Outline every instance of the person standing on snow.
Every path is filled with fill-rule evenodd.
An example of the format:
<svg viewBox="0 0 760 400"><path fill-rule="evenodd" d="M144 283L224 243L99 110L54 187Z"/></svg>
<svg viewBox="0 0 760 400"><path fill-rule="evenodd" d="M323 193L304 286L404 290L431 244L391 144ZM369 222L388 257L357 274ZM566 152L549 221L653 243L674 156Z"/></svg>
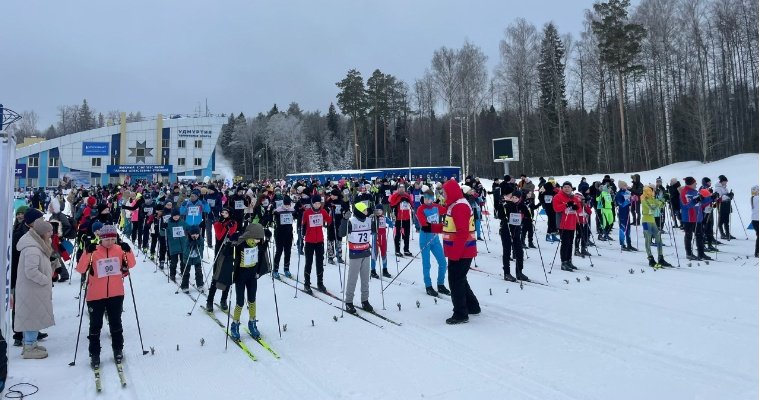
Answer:
<svg viewBox="0 0 760 400"><path fill-rule="evenodd" d="M573 188L571 182L567 181L563 183L560 192L553 196L552 203L552 207L557 216L560 220L559 228L561 241L560 246L561 270L573 272L572 271L578 269L572 264L573 248L573 242L577 224L577 215L582 206L581 202L577 199L573 193Z"/></svg>
<svg viewBox="0 0 760 400"><path fill-rule="evenodd" d="M357 281L361 278L361 306L364 311L373 312L373 308L369 302L370 259L372 254L370 247L371 236L376 234L372 222L368 217L368 208L364 202L354 203L353 216L348 210L344 210L345 216L341 219L340 236L347 236L348 246L348 266L345 299L345 311L354 315L357 311L353 303L353 299Z"/></svg>
<svg viewBox="0 0 760 400"><path fill-rule="evenodd" d="M539 195L547 218L547 225L546 242L552 242L559 241L557 235L558 231L557 226L557 215L553 206L553 200L555 195L559 193L559 189L555 185L555 180L551 176L539 191Z"/></svg>
<svg viewBox="0 0 760 400"><path fill-rule="evenodd" d="M630 219L631 225L637 226L640 225L641 213L640 202L640 198L643 193L643 185L640 180L640 175L638 174L631 175L632 183L629 189L630 193L630 199L631 205L630 209L632 214Z"/></svg>
<svg viewBox="0 0 760 400"><path fill-rule="evenodd" d="M754 256L758 259L758 247L760 235L758 223L759 223L758 212L760 206L758 203L758 195L759 189L758 185L754 185L751 190L751 211L752 209L751 218L751 223L752 227L756 234L756 240Z"/></svg>
<svg viewBox="0 0 760 400"><path fill-rule="evenodd" d="M373 239L373 244L374 254L371 263L371 278L379 279L380 278L376 271L376 259L379 259L382 264L382 273L384 277L388 278L392 277L387 268L387 245L388 241L387 236L387 232L388 226L392 226L393 222L390 218L384 215L384 208L380 203L374 205L374 216L372 220L373 226L373 231L376 232Z"/></svg>
<svg viewBox="0 0 760 400"><path fill-rule="evenodd" d="M414 255L409 251L410 225L413 199L406 191L403 184L399 184L398 190L389 197L389 204L395 216L395 231L394 238L396 253L396 257L410 256ZM402 235L404 243L403 254L401 252L400 242Z"/></svg>
<svg viewBox="0 0 760 400"><path fill-rule="evenodd" d="M303 233L305 244L304 286L304 291L308 293L312 292L310 283L312 264L316 256L316 264L317 286L318 290L322 292L326 292L326 288L323 283L324 263L324 254L325 244L323 227L330 224L332 220L331 216L322 207L322 201L321 196L316 195L312 197L311 207L306 209L303 214L302 221Z"/></svg>
<svg viewBox="0 0 760 400"><path fill-rule="evenodd" d="M474 218L474 213L464 196L456 180L451 179L443 185L443 195L446 203L447 209L443 230L443 242L444 254L448 260L448 277L453 307L453 315L446 320L446 324L454 324L465 323L469 321L469 315L479 314L481 310L478 300L472 291L467 280L467 274L473 259L477 254Z"/></svg>
<svg viewBox="0 0 760 400"><path fill-rule="evenodd" d="M278 206L273 212L273 216L275 227L275 247L276 247L272 274L276 280L280 278L279 271L279 262L284 252L284 260L283 264L285 276L289 278L292 276L289 270L290 264L291 251L293 244L293 226L295 210L292 204L292 200L290 196L286 194L283 198L282 205Z"/></svg>
<svg viewBox="0 0 760 400"><path fill-rule="evenodd" d="M711 193L706 188L698 192L696 188L697 182L692 176L684 178L684 187L680 190L681 217L685 232L684 243L688 260L705 260L709 261L713 259L705 254L705 238L703 230L703 206L712 202ZM696 236L697 256L692 253L692 239Z"/></svg>
<svg viewBox="0 0 760 400"><path fill-rule="evenodd" d="M656 219L661 217L662 207L665 202L664 199L655 197L654 189L650 186L644 187L641 199L642 203L642 223L645 241L645 249L648 257L649 266L654 267L658 264L664 267L673 266L666 261L663 256L662 245L661 232ZM651 251L652 240L657 247L658 257L658 262L655 261Z"/></svg>
<svg viewBox="0 0 760 400"><path fill-rule="evenodd" d="M422 204L417 208L416 215L421 227L420 238L419 242L422 259L423 279L426 289L426 293L431 296L437 297L439 292L445 295L450 295L450 291L444 285L447 266L446 259L444 255L443 248L438 236L442 231L443 226L440 220L440 215L446 214L446 208L434 202L435 196L432 190L426 185L422 187ZM431 251L438 264L437 286L438 292L433 288L430 274L431 266L431 261L430 257Z"/></svg>
<svg viewBox="0 0 760 400"><path fill-rule="evenodd" d="M528 277L523 274L523 248L521 239L522 235L521 232L524 219L529 215L530 211L522 201L523 192L517 188L513 191L509 191L509 187L507 192L502 193L502 199L496 207L496 218L500 220L500 229L499 231L502 242L502 251L503 249L502 261L504 280L514 282L518 280L525 281L531 281ZM517 278L511 274L510 265L510 253L516 263L516 272Z"/></svg>
<svg viewBox="0 0 760 400"><path fill-rule="evenodd" d="M618 182L619 190L615 196L615 202L618 208L619 240L621 251L636 251L638 250L631 245L630 228L631 224L630 218L630 211L632 195L628 188L628 184L622 180Z"/></svg>
<svg viewBox="0 0 760 400"><path fill-rule="evenodd" d="M233 244L235 253L235 266L233 277L236 299L232 317L233 321L231 325L231 339L240 341L240 319L246 299L249 313L248 330L250 335L255 339L260 339L261 335L257 327L256 310L257 279L267 271L267 243L265 239L265 231L262 225L252 222Z"/></svg>
<svg viewBox="0 0 760 400"><path fill-rule="evenodd" d="M737 239L730 234L730 216L732 209L731 205L734 195L733 190L729 191L727 187L728 180L724 175L720 175L718 184L715 185L715 193L718 193L720 196L718 200L719 207L718 224L721 239L728 240L732 240Z"/></svg>

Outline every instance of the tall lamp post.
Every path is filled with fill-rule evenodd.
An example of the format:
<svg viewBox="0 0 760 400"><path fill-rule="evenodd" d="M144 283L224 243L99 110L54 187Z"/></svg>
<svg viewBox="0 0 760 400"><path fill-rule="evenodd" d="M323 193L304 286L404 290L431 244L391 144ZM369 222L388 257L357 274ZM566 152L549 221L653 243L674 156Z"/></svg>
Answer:
<svg viewBox="0 0 760 400"><path fill-rule="evenodd" d="M463 122L465 119L465 117L459 116L454 118L460 121L460 130L461 152L461 167L462 175L466 177L465 164L464 139L463 130Z"/></svg>

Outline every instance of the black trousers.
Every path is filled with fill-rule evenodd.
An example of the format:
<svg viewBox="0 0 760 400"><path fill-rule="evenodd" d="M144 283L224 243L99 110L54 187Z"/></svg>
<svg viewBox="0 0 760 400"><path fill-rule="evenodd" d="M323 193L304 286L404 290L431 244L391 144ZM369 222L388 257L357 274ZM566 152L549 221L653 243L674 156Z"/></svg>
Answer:
<svg viewBox="0 0 760 400"><path fill-rule="evenodd" d="M479 302L469 286L467 279L467 274L470 269L472 258L463 258L458 260L454 260L448 259L448 280L451 293L451 298L453 305L453 318L463 319L468 317L469 312L475 312L480 311Z"/></svg>
<svg viewBox="0 0 760 400"><path fill-rule="evenodd" d="M395 228L394 241L396 252L400 251L400 240L403 234L404 248L404 252L409 252L410 225L410 220L398 220L398 218L395 222Z"/></svg>
<svg viewBox="0 0 760 400"><path fill-rule="evenodd" d="M275 253L273 269L275 271L279 271L279 266L280 260L284 252L284 259L283 266L285 271L289 271L290 258L293 242L293 236L292 231L287 234L280 234L276 235L275 240Z"/></svg>
<svg viewBox="0 0 760 400"><path fill-rule="evenodd" d="M122 350L124 341L123 335L122 318L122 309L124 296L119 296L91 301L87 301L90 322L88 338L89 340L89 352L90 356L99 356L101 348L100 341L100 334L103 324L103 317L107 312L110 333L112 342L112 348L114 352Z"/></svg>
<svg viewBox="0 0 760 400"><path fill-rule="evenodd" d="M703 218L702 225L702 233L704 236L706 243L711 244L715 243L716 241L714 233L714 214L715 210L711 210L713 211L709 213L705 213Z"/></svg>
<svg viewBox="0 0 760 400"><path fill-rule="evenodd" d="M137 222L132 222L132 229L130 237L133 244L137 244L139 248L140 246L141 248L140 243L142 239L143 223L143 221L135 221ZM138 211L133 211L136 212Z"/></svg>
<svg viewBox="0 0 760 400"><path fill-rule="evenodd" d="M684 243L687 255L693 255L692 248L692 241L695 235L696 237L696 243L699 256L700 255L704 254L705 239L703 229L703 225L699 223L691 222L683 222L684 229L685 235L684 239Z"/></svg>
<svg viewBox="0 0 760 400"><path fill-rule="evenodd" d="M546 234L557 234L557 223L556 214L551 204L544 203L544 209L546 214L547 220L547 229Z"/></svg>
<svg viewBox="0 0 760 400"><path fill-rule="evenodd" d="M632 202L631 211L631 224L634 225L640 225L641 213L641 206L640 201L634 201L636 202Z"/></svg>
<svg viewBox="0 0 760 400"><path fill-rule="evenodd" d="M235 302L238 307L243 307L247 298L248 302L253 303L256 301L257 285L256 273L255 272L256 268L238 268L236 271L237 273L234 280L234 283L236 298Z"/></svg>
<svg viewBox="0 0 760 400"><path fill-rule="evenodd" d="M577 250L583 251L587 249L589 240L588 241L589 237L590 227L585 223L581 224L576 224L576 234L574 240L574 248Z"/></svg>
<svg viewBox="0 0 760 400"><path fill-rule="evenodd" d="M310 285L312 262L316 256L316 272L318 285L323 282L324 262L324 241L319 243L305 243L305 250L304 285Z"/></svg>
<svg viewBox="0 0 760 400"><path fill-rule="evenodd" d="M751 221L752 226L756 234L755 255L756 258L758 255L758 240L760 237L760 233L758 233L758 228L759 222L758 220L755 220Z"/></svg>
<svg viewBox="0 0 760 400"><path fill-rule="evenodd" d="M501 227L499 232L501 237L503 254L502 258L503 270L505 274L510 273L510 254L511 254L516 263L516 271L518 274L522 273L523 265L523 252L522 241L514 240L511 238L516 238L521 236L521 226L507 225Z"/></svg>
<svg viewBox="0 0 760 400"><path fill-rule="evenodd" d="M185 289L189 287L190 271L194 269L196 286L199 288L203 288L203 272L200 260L196 263L189 262L187 266L182 265L185 269L182 277L181 288Z"/></svg>
<svg viewBox="0 0 760 400"><path fill-rule="evenodd" d="M534 233L533 220L529 218L522 218L521 234L520 232L521 243L525 243L526 236L528 239L528 243L533 243Z"/></svg>
<svg viewBox="0 0 760 400"><path fill-rule="evenodd" d="M560 230L560 237L561 241L560 248L560 256L562 262L571 261L572 258L573 244L575 230Z"/></svg>
<svg viewBox="0 0 760 400"><path fill-rule="evenodd" d="M184 256L181 252L177 254L171 255L169 257L170 262L169 269L169 274L171 279L174 281L177 270L178 263L180 269L185 268L185 261Z"/></svg>
<svg viewBox="0 0 760 400"><path fill-rule="evenodd" d="M718 228L721 234L721 235L730 236L730 225L729 227L731 208L731 202L721 202L719 207L719 211Z"/></svg>

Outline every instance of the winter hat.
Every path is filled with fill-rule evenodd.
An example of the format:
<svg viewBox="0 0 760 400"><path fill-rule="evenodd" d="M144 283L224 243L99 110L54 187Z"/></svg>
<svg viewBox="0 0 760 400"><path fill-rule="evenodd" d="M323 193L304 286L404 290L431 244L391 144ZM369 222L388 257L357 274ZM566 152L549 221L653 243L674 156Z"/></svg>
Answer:
<svg viewBox="0 0 760 400"><path fill-rule="evenodd" d="M757 193L760 188L758 185L754 185L751 189L752 194L753 193Z"/></svg>
<svg viewBox="0 0 760 400"><path fill-rule="evenodd" d="M87 205L91 207L94 207L97 201L93 196L87 198Z"/></svg>
<svg viewBox="0 0 760 400"><path fill-rule="evenodd" d="M654 193L653 187L650 185L648 185L643 188L642 198L649 198L653 197Z"/></svg>
<svg viewBox="0 0 760 400"><path fill-rule="evenodd" d="M286 205L290 205L292 202L291 196L287 195L283 197L283 204Z"/></svg>
<svg viewBox="0 0 760 400"><path fill-rule="evenodd" d="M99 221L95 221L92 225L92 231L94 232L98 232L104 225L103 223Z"/></svg>
<svg viewBox="0 0 760 400"><path fill-rule="evenodd" d="M572 187L572 183L569 181L565 181L564 183L563 181L562 187L567 186L568 186Z"/></svg>
<svg viewBox="0 0 760 400"><path fill-rule="evenodd" d="M689 176L685 178L684 177L684 182L686 186L691 185L696 183L696 182L695 178Z"/></svg>
<svg viewBox="0 0 760 400"><path fill-rule="evenodd" d="M628 187L628 185L625 181L621 180L619 180L618 183L618 187L622 188L624 187Z"/></svg>
<svg viewBox="0 0 760 400"><path fill-rule="evenodd" d="M711 183L711 182L710 178L707 177L703 177L702 180L702 185L707 185Z"/></svg>
<svg viewBox="0 0 760 400"><path fill-rule="evenodd" d="M210 184L207 188L207 190L211 191L215 191L217 190L214 184Z"/></svg>
<svg viewBox="0 0 760 400"><path fill-rule="evenodd" d="M316 195L311 198L311 204L319 202L320 204L322 201L322 200L321 196L317 195Z"/></svg>
<svg viewBox="0 0 760 400"><path fill-rule="evenodd" d="M108 206L106 204L102 203L97 206L97 208L98 214L102 213L104 210L108 208Z"/></svg>
<svg viewBox="0 0 760 400"><path fill-rule="evenodd" d="M662 182L662 178L658 176L656 179L656 183L657 182L661 183Z"/></svg>
<svg viewBox="0 0 760 400"><path fill-rule="evenodd" d="M719 179L718 177L719 182L727 182L728 180L725 175L719 175Z"/></svg>
<svg viewBox="0 0 760 400"><path fill-rule="evenodd" d="M41 218L40 218L33 222L32 229L41 237L48 233L53 233L53 225Z"/></svg>
<svg viewBox="0 0 760 400"><path fill-rule="evenodd" d="M99 231L98 235L101 239L110 238L116 238L118 235L116 227L113 225L104 225Z"/></svg>
<svg viewBox="0 0 760 400"><path fill-rule="evenodd" d="M29 207L25 205L22 205L17 208L14 215L25 214Z"/></svg>
<svg viewBox="0 0 760 400"><path fill-rule="evenodd" d="M191 225L188 229L188 235L196 234L200 234L200 230L199 226L195 225Z"/></svg>
<svg viewBox="0 0 760 400"><path fill-rule="evenodd" d="M461 189L464 194L468 194L473 189L469 186L467 185L463 185L462 184Z"/></svg>
<svg viewBox="0 0 760 400"><path fill-rule="evenodd" d="M509 182L513 179L512 178L509 174L505 174L504 177L504 181Z"/></svg>
<svg viewBox="0 0 760 400"><path fill-rule="evenodd" d="M195 195L196 197L200 197L201 195L201 191L197 189L194 189L191 191L191 195Z"/></svg>
<svg viewBox="0 0 760 400"><path fill-rule="evenodd" d="M522 190L518 189L517 189L512 192L512 196L517 197L518 197L522 198L523 194Z"/></svg>
<svg viewBox="0 0 760 400"><path fill-rule="evenodd" d="M178 208L172 208L171 213L171 215L172 217L176 215L179 216L180 214L180 212Z"/></svg>
<svg viewBox="0 0 760 400"><path fill-rule="evenodd" d="M421 190L422 194L423 193L430 191L430 187L427 185L422 185Z"/></svg>
<svg viewBox="0 0 760 400"><path fill-rule="evenodd" d="M336 188L331 190L330 195L338 197L342 196L341 195L341 191L338 189Z"/></svg>
<svg viewBox="0 0 760 400"><path fill-rule="evenodd" d="M384 209L382 205L383 204L376 204L374 208L376 210L380 210L384 211Z"/></svg>
<svg viewBox="0 0 760 400"><path fill-rule="evenodd" d="M24 223L30 226L38 219L43 217L43 216L42 212L34 208L28 208L25 213L24 216Z"/></svg>

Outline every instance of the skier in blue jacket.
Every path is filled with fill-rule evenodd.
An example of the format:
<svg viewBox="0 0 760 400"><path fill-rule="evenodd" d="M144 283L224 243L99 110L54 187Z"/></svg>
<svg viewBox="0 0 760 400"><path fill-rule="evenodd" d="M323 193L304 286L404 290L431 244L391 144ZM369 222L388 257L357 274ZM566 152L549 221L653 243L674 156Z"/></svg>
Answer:
<svg viewBox="0 0 760 400"><path fill-rule="evenodd" d="M621 247L621 251L636 251L638 250L631 245L630 228L630 219L631 193L627 183L622 180L618 182L619 190L615 196L615 202L618 207L619 235L619 240Z"/></svg>
<svg viewBox="0 0 760 400"><path fill-rule="evenodd" d="M185 221L188 226L199 226L203 220L203 214L210 211L209 205L199 198L201 194L198 189L194 189L191 193L190 198L184 201L180 208L181 215L185 217Z"/></svg>

